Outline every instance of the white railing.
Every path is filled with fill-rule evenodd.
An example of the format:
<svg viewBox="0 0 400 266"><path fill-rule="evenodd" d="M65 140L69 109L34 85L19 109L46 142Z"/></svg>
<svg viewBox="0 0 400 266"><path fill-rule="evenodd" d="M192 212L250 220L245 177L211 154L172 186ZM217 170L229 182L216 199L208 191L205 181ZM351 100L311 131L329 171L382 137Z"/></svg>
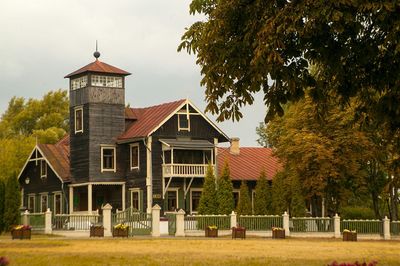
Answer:
<svg viewBox="0 0 400 266"><path fill-rule="evenodd" d="M163 164L163 176L166 177L204 177L206 174L208 165L206 164Z"/></svg>

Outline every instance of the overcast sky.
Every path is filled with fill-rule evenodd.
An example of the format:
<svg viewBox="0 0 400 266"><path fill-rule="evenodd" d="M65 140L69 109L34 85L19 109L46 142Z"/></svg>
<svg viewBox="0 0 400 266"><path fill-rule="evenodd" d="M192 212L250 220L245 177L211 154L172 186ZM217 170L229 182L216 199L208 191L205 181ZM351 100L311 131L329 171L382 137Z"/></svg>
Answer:
<svg viewBox="0 0 400 266"><path fill-rule="evenodd" d="M195 63L195 57L184 52L177 53L177 47L184 29L200 18L189 15L189 0L84 0L37 0L33 1L19 0L0 0L0 82L1 86L0 113L4 112L11 97L16 96L39 98L48 91L60 88L66 89L69 81L62 77L94 60L95 40L99 41L100 60L133 73L126 79L126 101L133 107L144 107L188 97L198 107L203 111L206 105L204 98L204 88L200 87L200 69ZM230 121L216 124L231 137L240 137L242 146L257 146L255 128L265 115L265 107L262 101L262 94L257 94L255 104L244 109L244 117L241 121L233 123ZM207 115L215 121L215 116Z"/></svg>

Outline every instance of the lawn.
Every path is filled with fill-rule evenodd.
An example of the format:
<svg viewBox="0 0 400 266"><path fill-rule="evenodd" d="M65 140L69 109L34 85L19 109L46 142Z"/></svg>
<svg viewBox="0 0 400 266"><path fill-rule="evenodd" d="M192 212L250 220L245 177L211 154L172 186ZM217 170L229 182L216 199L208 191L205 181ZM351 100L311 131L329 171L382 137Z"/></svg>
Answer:
<svg viewBox="0 0 400 266"><path fill-rule="evenodd" d="M10 266L17 265L211 265L326 265L335 260L341 262L370 261L374 260L378 261L378 265L400 265L400 241L372 241L344 242L332 239L292 239L278 240L257 238L242 240L232 240L228 238L208 239L201 238L195 239L180 239L162 238L158 239L144 238L116 239L78 239L50 238L34 236L32 240L11 240L4 237L0 238L0 256L6 256L11 261Z"/></svg>

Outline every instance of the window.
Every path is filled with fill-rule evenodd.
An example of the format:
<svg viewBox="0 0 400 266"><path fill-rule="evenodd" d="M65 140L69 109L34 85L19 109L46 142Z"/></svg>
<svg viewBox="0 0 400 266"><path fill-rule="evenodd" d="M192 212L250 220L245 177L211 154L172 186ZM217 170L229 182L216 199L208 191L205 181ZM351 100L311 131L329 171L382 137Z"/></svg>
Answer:
<svg viewBox="0 0 400 266"><path fill-rule="evenodd" d="M41 207L40 212L46 212L48 207L48 196L47 194L43 194L40 196L41 200Z"/></svg>
<svg viewBox="0 0 400 266"><path fill-rule="evenodd" d="M178 116L178 129L179 131L183 130L190 131L190 120L189 107L187 103L177 114Z"/></svg>
<svg viewBox="0 0 400 266"><path fill-rule="evenodd" d="M33 212L34 214L35 210L35 195L29 195L28 198L28 208L29 212Z"/></svg>
<svg viewBox="0 0 400 266"><path fill-rule="evenodd" d="M239 200L240 194L239 190L235 190L237 191L233 191L234 205L235 209L237 208Z"/></svg>
<svg viewBox="0 0 400 266"><path fill-rule="evenodd" d="M101 158L102 156L101 165L101 172L108 171L116 171L115 164L116 166L116 159L115 152L116 148L114 147L101 147Z"/></svg>
<svg viewBox="0 0 400 266"><path fill-rule="evenodd" d="M202 189L193 189L191 190L191 194L190 209L191 213L195 213L198 211L199 201L200 203L200 198L202 193Z"/></svg>
<svg viewBox="0 0 400 266"><path fill-rule="evenodd" d="M62 212L62 197L61 193L55 193L54 196L54 210L55 214L61 214Z"/></svg>
<svg viewBox="0 0 400 266"><path fill-rule="evenodd" d="M84 76L71 80L71 90L75 90L81 88L86 87L87 83L87 76Z"/></svg>
<svg viewBox="0 0 400 266"><path fill-rule="evenodd" d="M91 79L92 83L91 81L92 86L109 87L118 88L122 88L122 77L107 76L93 75Z"/></svg>
<svg viewBox="0 0 400 266"><path fill-rule="evenodd" d="M41 178L46 178L47 176L47 164L45 160L41 160L40 163L40 174Z"/></svg>
<svg viewBox="0 0 400 266"><path fill-rule="evenodd" d="M130 147L130 163L131 169L139 169L139 144L132 144Z"/></svg>
<svg viewBox="0 0 400 266"><path fill-rule="evenodd" d="M178 202L178 191L176 190L172 190L174 191L167 191L167 211L176 211L178 208L177 204Z"/></svg>
<svg viewBox="0 0 400 266"><path fill-rule="evenodd" d="M77 107L75 110L75 123L74 121L75 127L75 133L82 132L83 132L83 108L81 107Z"/></svg>
<svg viewBox="0 0 400 266"><path fill-rule="evenodd" d="M140 205L140 190L138 189L135 189L131 190L131 208L139 211L141 210Z"/></svg>

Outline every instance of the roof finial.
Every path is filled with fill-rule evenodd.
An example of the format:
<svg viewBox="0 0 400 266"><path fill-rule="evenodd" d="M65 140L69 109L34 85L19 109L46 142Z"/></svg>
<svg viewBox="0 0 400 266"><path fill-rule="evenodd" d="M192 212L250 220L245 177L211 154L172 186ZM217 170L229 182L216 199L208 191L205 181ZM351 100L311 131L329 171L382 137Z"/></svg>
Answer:
<svg viewBox="0 0 400 266"><path fill-rule="evenodd" d="M93 54L96 59L97 61L100 56L100 52L98 52L98 43L96 39L96 51L93 53L95 54Z"/></svg>

